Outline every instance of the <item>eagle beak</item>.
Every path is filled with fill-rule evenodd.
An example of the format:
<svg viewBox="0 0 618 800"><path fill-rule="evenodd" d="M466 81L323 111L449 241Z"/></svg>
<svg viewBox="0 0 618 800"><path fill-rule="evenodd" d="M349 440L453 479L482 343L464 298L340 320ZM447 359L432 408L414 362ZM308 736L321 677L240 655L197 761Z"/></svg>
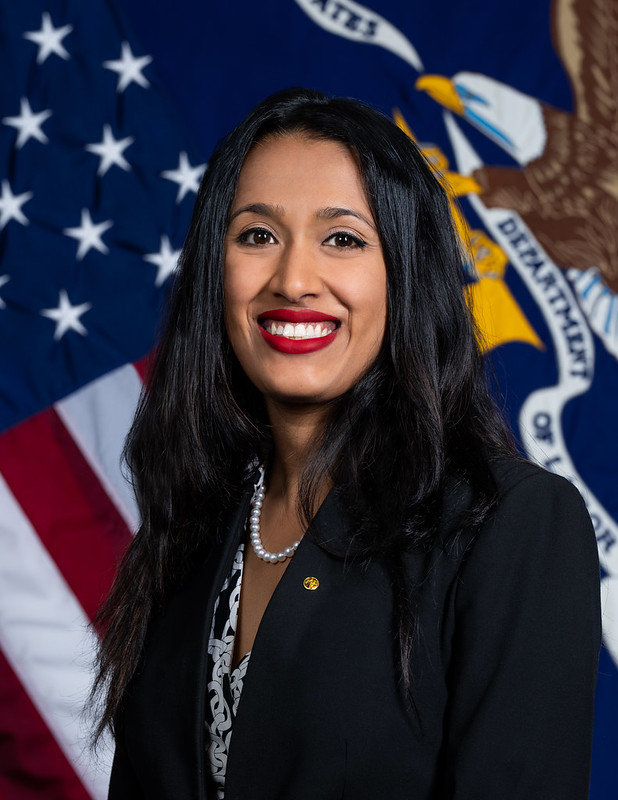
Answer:
<svg viewBox="0 0 618 800"><path fill-rule="evenodd" d="M461 116L465 114L465 109L452 81L444 76L430 74L421 76L415 83L415 88L427 92L428 95L445 107Z"/></svg>

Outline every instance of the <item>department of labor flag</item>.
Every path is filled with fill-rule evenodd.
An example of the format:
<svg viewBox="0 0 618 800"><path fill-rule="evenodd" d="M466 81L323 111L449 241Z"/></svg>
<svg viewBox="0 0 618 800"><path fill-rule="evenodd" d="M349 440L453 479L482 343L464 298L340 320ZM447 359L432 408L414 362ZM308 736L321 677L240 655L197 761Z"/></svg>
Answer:
<svg viewBox="0 0 618 800"><path fill-rule="evenodd" d="M111 582L115 566L138 522L134 500L120 467L122 444L138 398L164 297L171 282L198 185L213 145L267 94L287 86L302 85L364 100L381 109L418 142L449 187L458 221L472 248L466 284L517 437L527 456L572 480L583 494L596 529L603 577L604 640L598 685L591 799L601 800L617 794L612 765L618 735L618 513L615 406L618 393L618 202L616 198L618 63L615 57L618 7L613 0L487 0L401 3L396 0L274 0L207 3L185 0L155 4L141 0L0 0L0 336L0 668L0 795L7 800L105 798L110 751L93 758L87 749L88 719L80 712L89 687L96 632L88 625Z"/></svg>

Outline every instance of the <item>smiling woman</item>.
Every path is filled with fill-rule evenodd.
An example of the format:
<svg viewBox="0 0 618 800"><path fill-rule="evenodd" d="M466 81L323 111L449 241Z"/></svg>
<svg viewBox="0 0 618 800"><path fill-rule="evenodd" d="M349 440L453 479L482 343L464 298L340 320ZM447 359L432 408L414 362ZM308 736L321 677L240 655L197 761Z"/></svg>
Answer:
<svg viewBox="0 0 618 800"><path fill-rule="evenodd" d="M268 409L273 402L321 403L338 398L354 385L376 358L384 338L386 319L386 271L380 241L355 160L349 150L339 143L309 138L307 134L270 137L251 151L241 170L225 244L224 277L226 328L230 342L245 373L264 397Z"/></svg>
<svg viewBox="0 0 618 800"><path fill-rule="evenodd" d="M584 800L587 796L594 683L599 644L598 562L594 534L582 500L570 484L520 459L491 397L473 323L462 294L462 247L455 234L446 195L413 142L384 116L359 103L298 88L265 99L214 153L198 195L152 376L125 449L142 514L142 527L129 548L98 620L104 627L98 686L105 698L99 731L111 724L117 742L110 799L229 800L409 800Z"/></svg>

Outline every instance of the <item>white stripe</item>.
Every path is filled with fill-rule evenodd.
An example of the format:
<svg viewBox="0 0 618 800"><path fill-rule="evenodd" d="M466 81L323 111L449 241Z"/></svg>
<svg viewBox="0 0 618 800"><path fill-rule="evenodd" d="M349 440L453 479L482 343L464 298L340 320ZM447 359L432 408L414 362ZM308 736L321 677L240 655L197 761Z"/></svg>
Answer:
<svg viewBox="0 0 618 800"><path fill-rule="evenodd" d="M142 387L142 382L136 370L130 363L94 381L55 404L55 409L129 528L133 531L137 530L139 516L132 489L121 470L121 460L123 444L132 421Z"/></svg>
<svg viewBox="0 0 618 800"><path fill-rule="evenodd" d="M95 800L106 798L111 760L111 743L108 738L102 745L100 755L95 759L87 748L90 726L83 709L91 686L93 654L96 646L96 636L90 628L88 618L4 481L0 475L0 645L13 669L67 758Z"/></svg>

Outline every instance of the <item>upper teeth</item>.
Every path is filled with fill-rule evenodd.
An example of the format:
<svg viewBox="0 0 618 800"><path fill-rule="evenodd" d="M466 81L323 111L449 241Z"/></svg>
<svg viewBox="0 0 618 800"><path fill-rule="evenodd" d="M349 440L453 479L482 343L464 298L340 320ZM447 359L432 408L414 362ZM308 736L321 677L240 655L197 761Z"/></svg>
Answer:
<svg viewBox="0 0 618 800"><path fill-rule="evenodd" d="M276 321L267 321L264 326L271 335L282 336L293 339L306 339L323 337L330 334L334 329L334 323L312 323L306 324L300 323L296 324L288 323L283 323Z"/></svg>

